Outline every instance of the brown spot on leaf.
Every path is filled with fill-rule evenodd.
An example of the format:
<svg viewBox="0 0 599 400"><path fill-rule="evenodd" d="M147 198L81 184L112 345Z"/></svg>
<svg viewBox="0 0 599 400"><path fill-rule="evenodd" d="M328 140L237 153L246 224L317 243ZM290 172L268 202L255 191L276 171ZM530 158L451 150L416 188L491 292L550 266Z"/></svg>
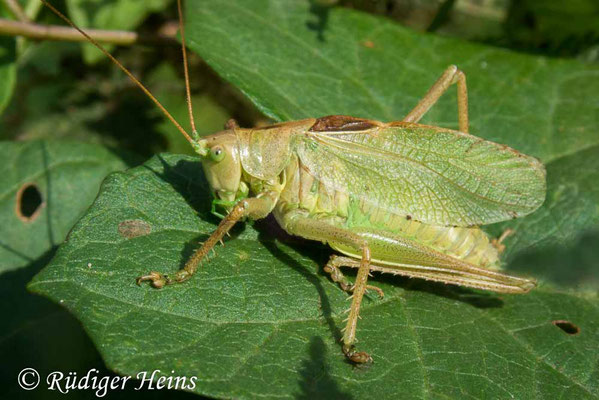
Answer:
<svg viewBox="0 0 599 400"><path fill-rule="evenodd" d="M376 127L379 125L375 121L354 117L342 115L332 115L319 118L309 130L313 132L324 132L347 131L361 131L371 129Z"/></svg>
<svg viewBox="0 0 599 400"><path fill-rule="evenodd" d="M412 218L412 216L410 215L406 215L406 220L411 220Z"/></svg>
<svg viewBox="0 0 599 400"><path fill-rule="evenodd" d="M552 324L556 326L566 333L570 335L575 335L579 333L580 333L580 328L571 322L566 320L554 320L556 321L552 321Z"/></svg>
<svg viewBox="0 0 599 400"><path fill-rule="evenodd" d="M120 223L119 222L118 230L120 235L128 239L147 235L151 233L151 227L148 223L144 221L139 219L133 220L126 220Z"/></svg>
<svg viewBox="0 0 599 400"><path fill-rule="evenodd" d="M374 48L375 46L374 42L370 40L365 40L367 41L362 42L362 45L365 47L370 48Z"/></svg>
<svg viewBox="0 0 599 400"><path fill-rule="evenodd" d="M41 193L36 185L32 183L26 183L21 186L17 192L16 197L15 212L18 218L25 222L32 222L39 216L45 204Z"/></svg>

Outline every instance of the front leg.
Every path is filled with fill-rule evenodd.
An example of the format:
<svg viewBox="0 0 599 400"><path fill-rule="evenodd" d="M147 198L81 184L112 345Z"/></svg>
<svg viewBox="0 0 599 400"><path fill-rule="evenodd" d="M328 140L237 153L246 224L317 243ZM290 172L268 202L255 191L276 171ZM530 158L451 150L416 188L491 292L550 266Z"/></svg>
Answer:
<svg viewBox="0 0 599 400"><path fill-rule="evenodd" d="M201 261L225 235L238 221L246 217L253 219L260 219L266 217L273 209L279 197L279 192L275 191L269 191L260 194L256 197L244 199L238 202L221 222L217 228L212 234L194 254L190 258L186 263L183 269L177 271L173 277L154 271L146 275L137 278L137 285L144 281L150 281L151 285L156 288L160 288L170 284L183 282L191 278L196 271Z"/></svg>

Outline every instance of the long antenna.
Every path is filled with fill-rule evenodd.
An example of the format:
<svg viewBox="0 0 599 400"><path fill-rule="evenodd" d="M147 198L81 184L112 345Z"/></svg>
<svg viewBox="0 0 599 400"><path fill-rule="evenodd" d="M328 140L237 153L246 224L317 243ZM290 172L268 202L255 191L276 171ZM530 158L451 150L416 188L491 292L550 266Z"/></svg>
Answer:
<svg viewBox="0 0 599 400"><path fill-rule="evenodd" d="M197 131L195 126L191 96L190 91L190 87L188 65L187 57L185 36L183 16L181 2L181 0L177 0L178 12L182 46L182 51L184 66L184 72L186 91L186 97L190 122L192 130L192 134L197 138Z"/></svg>
<svg viewBox="0 0 599 400"><path fill-rule="evenodd" d="M136 77L113 56L100 44L94 39L72 22L69 18L64 15L53 6L45 0L41 0L43 4L51 10L55 14L80 33L92 43L97 48L104 54L124 72L155 104L163 113L175 126L193 146L195 149L196 143L192 138L184 129L166 109L151 93Z"/></svg>

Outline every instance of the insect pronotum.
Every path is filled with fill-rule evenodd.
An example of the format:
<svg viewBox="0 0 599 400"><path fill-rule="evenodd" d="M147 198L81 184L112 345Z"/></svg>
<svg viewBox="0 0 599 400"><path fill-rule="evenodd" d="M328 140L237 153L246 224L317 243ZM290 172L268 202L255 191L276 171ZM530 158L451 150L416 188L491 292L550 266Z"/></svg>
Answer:
<svg viewBox="0 0 599 400"><path fill-rule="evenodd" d="M506 293L525 293L535 286L536 281L501 273L499 258L507 231L497 239L491 239L478 226L523 216L536 210L545 200L545 168L538 160L507 147L469 135L466 76L455 66L449 66L416 106L401 121L388 123L341 115L328 116L281 123L262 128L242 129L232 119L221 132L201 138L195 129L190 93L181 0L177 0L181 34L187 97L192 131L189 135L151 93L123 66L100 45L45 1L41 0L53 11L87 38L125 72L163 112L187 139L200 156L204 172L214 194L213 209L220 208L226 214L215 231L192 256L182 269L171 275L154 271L137 278L138 284L147 280L155 288L184 282L193 276L199 264L237 222L244 219L257 220L272 213L283 229L291 234L325 243L343 255L332 255L324 269L337 284L353 296L343 337L342 350L351 361L358 363L371 362L371 355L354 347L361 302L365 291L371 289L383 296L382 290L367 283L371 272L376 271ZM422 117L452 84L457 84L459 131L418 124ZM340 267L358 268L357 275L353 284L342 273Z"/></svg>

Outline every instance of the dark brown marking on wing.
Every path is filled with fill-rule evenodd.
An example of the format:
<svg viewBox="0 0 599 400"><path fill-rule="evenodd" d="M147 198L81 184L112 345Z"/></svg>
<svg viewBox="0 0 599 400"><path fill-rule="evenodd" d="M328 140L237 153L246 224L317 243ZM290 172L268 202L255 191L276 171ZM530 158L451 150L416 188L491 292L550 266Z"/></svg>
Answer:
<svg viewBox="0 0 599 400"><path fill-rule="evenodd" d="M362 131L371 129L379 126L379 124L375 121L354 117L342 115L332 115L318 118L314 124L309 130L312 132L324 132L347 131Z"/></svg>

